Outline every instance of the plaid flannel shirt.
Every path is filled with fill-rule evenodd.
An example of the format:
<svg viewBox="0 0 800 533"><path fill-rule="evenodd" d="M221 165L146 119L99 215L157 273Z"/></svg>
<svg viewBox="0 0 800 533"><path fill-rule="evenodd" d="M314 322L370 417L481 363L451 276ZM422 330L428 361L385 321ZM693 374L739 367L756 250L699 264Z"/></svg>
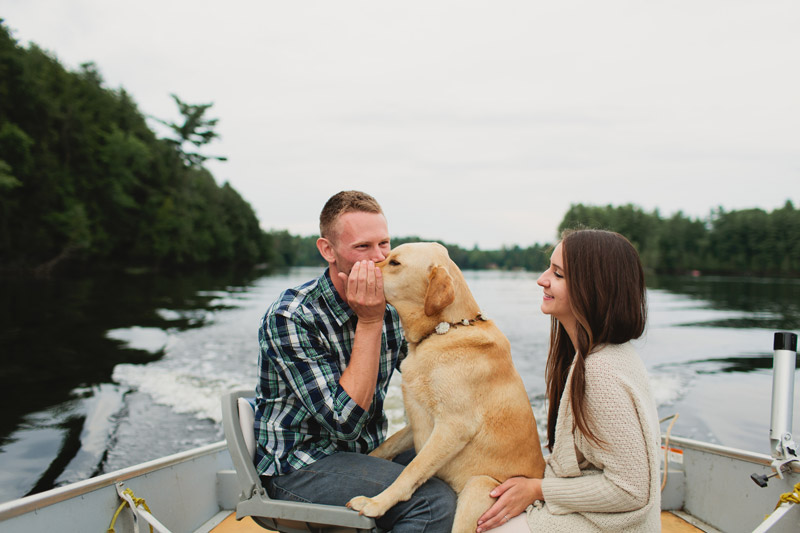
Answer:
<svg viewBox="0 0 800 533"><path fill-rule="evenodd" d="M292 472L338 451L369 453L384 440L388 425L383 406L388 385L393 371L408 353L397 311L387 304L382 337L381 359L375 394L369 410L362 409L339 384L341 374L348 364L358 317L335 291L327 269L322 276L299 287L285 291L264 315L259 331L260 354L259 359L260 379L257 387L255 429L257 445L255 461L259 474L272 476Z"/></svg>

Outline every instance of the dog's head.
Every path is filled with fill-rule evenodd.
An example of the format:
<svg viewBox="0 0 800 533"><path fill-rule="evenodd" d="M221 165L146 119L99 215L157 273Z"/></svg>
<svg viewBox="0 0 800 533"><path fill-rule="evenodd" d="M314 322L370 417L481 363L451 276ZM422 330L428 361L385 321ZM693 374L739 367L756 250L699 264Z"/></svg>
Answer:
<svg viewBox="0 0 800 533"><path fill-rule="evenodd" d="M407 243L394 248L384 260L378 264L383 275L384 293L387 301L397 309L406 329L417 325L421 328L428 328L427 324L443 321L454 322L474 318L480 310L469 290L461 272L449 256L446 248L439 243ZM424 326L417 322L425 322Z"/></svg>

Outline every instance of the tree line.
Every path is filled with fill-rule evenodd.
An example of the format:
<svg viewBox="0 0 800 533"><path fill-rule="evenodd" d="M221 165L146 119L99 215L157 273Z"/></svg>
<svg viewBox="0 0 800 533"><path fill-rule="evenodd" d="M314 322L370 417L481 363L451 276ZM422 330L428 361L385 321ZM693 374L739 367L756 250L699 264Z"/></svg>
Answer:
<svg viewBox="0 0 800 533"><path fill-rule="evenodd" d="M57 59L33 44L25 48L19 45L0 18L0 271L47 271L61 265L82 266L114 265L172 268L214 264L253 264L270 260L271 237L262 230L251 206L227 182L220 187L202 164L201 146L213 140L215 120L204 116L211 104L189 105L174 97L184 121L168 125L176 135L171 139L158 139L126 90L107 89L95 64L86 62L75 73L64 68Z"/></svg>
<svg viewBox="0 0 800 533"><path fill-rule="evenodd" d="M580 204L571 205L558 227L558 235L568 229L584 228L605 229L623 234L632 242L639 252L646 270L667 274L703 273L728 275L753 274L780 276L800 276L800 211L788 200L784 206L769 213L762 209L726 211L722 207L713 210L705 219L687 217L681 211L664 219L657 210L649 212L630 204L621 206L595 206ZM463 269L495 269L541 271L548 267L555 239L552 243L535 244L528 247L512 246L494 250L465 249L457 245L438 241L446 246L452 259ZM276 247L275 259L280 266L324 264L315 247L316 237L298 237L283 231L271 233ZM422 240L417 237L392 238L392 246Z"/></svg>
<svg viewBox="0 0 800 533"><path fill-rule="evenodd" d="M525 248L516 245L488 251L476 248L468 249L439 240L435 240L448 248L449 255L460 268L478 270L493 269L538 271L545 268L549 262L550 244L536 245ZM317 236L295 236L284 230L270 232L272 242L275 247L273 258L275 267L302 266L322 266L326 264L320 255L316 247ZM416 236L392 237L391 243L393 247L406 243L427 240Z"/></svg>
<svg viewBox="0 0 800 533"><path fill-rule="evenodd" d="M600 206L572 205L559 226L559 231L573 227L591 227L609 229L625 235L638 249L645 266L651 270L663 273L684 273L697 271L708 274L719 274L793 276L800 276L800 211L788 199L782 207L768 212L759 208L727 211L721 207L715 209L704 219L687 217L681 211L666 218L661 217L658 210L647 212L633 205L615 206Z"/></svg>

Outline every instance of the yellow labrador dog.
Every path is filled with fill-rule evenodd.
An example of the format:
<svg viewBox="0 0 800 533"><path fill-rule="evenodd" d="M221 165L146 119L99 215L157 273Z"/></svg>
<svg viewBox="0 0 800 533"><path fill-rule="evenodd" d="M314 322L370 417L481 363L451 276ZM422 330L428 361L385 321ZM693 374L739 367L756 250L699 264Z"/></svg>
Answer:
<svg viewBox="0 0 800 533"><path fill-rule="evenodd" d="M379 517L398 502L409 499L414 490L434 475L448 482L458 494L458 504L452 532L475 532L479 516L495 501L488 495L498 484L513 476L543 477L544 462L534 416L522 381L512 362L509 342L493 322L484 318L459 269L450 259L445 247L436 243L410 243L396 247L379 266L382 272L386 299L398 310L410 351L401 368L404 405L409 424L384 442L370 455L390 459L413 446L418 453L392 485L373 498L358 496L346 504L366 516Z"/></svg>

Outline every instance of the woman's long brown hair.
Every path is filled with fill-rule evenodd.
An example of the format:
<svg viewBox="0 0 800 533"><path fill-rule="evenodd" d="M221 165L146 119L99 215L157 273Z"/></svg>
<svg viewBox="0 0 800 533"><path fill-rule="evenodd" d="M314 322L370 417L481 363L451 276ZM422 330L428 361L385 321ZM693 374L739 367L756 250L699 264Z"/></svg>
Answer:
<svg viewBox="0 0 800 533"><path fill-rule="evenodd" d="M570 399L575 424L580 432L601 447L604 443L594 434L584 406L585 380L585 360L598 348L607 344L621 344L640 337L644 331L647 315L644 273L637 251L625 237L615 232L582 229L565 231L562 235L563 265L571 309L577 320L577 346L574 346L563 325L555 317L551 318L551 336L546 372L548 403L548 447L551 452L555 443L555 430L560 402L574 357L574 368L572 376Z"/></svg>

